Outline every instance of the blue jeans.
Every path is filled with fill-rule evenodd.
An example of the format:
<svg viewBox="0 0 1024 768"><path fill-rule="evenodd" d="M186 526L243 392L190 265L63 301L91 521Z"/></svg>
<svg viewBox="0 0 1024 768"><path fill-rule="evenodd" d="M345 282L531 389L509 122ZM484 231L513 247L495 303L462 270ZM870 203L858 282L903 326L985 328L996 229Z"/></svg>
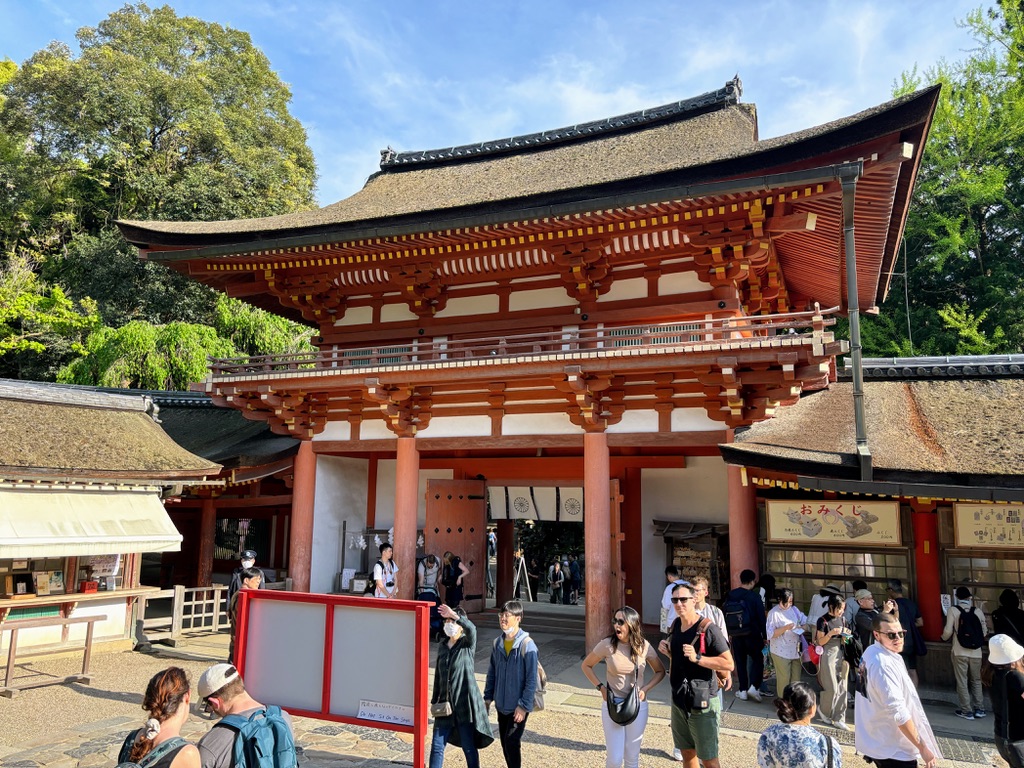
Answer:
<svg viewBox="0 0 1024 768"><path fill-rule="evenodd" d="M472 723L456 722L454 718L446 718L441 722L435 720L429 762L429 768L442 768L445 749L448 741L453 730L457 727L461 736L462 746L466 759L467 768L479 768L479 759L478 750L475 744L476 731Z"/></svg>

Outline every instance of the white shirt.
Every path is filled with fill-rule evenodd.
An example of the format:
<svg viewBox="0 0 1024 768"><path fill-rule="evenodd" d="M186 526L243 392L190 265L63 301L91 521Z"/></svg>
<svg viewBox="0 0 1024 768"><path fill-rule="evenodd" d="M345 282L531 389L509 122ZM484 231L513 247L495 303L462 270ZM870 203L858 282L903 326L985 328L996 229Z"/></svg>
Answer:
<svg viewBox="0 0 1024 768"><path fill-rule="evenodd" d="M827 607L828 597L823 597L817 594L811 599L808 611L806 615L806 622L813 627L819 618L827 613Z"/></svg>
<svg viewBox="0 0 1024 768"><path fill-rule="evenodd" d="M385 584L385 590L382 592L379 586L375 587L375 597L384 598L397 594L397 581L395 575L399 569L393 560L389 560L382 569L380 561L374 565L373 578L375 582L380 581ZM393 586L387 587L389 581Z"/></svg>
<svg viewBox="0 0 1024 768"><path fill-rule="evenodd" d="M705 606L697 611L698 615L704 618L710 619L721 631L727 642L729 641L728 633L723 612L718 608L710 603L705 602Z"/></svg>
<svg viewBox="0 0 1024 768"><path fill-rule="evenodd" d="M768 613L766 627L770 650L772 654L784 659L800 659L802 654L802 641L800 633L794 632L793 629L802 629L809 619L794 604L784 610L776 604ZM793 628L776 637L772 634L778 629L788 624L795 624Z"/></svg>
<svg viewBox="0 0 1024 768"><path fill-rule="evenodd" d="M943 757L923 709L917 690L912 683L902 657L876 642L864 651L860 668L867 697L858 690L856 694L855 715L855 743L857 751L872 758L912 761L920 757L919 751L897 727L912 720L920 737L939 760Z"/></svg>
<svg viewBox="0 0 1024 768"><path fill-rule="evenodd" d="M664 591L661 606L661 631L667 634L676 617L671 600L672 593L676 586L689 583L682 579L678 579L667 585Z"/></svg>

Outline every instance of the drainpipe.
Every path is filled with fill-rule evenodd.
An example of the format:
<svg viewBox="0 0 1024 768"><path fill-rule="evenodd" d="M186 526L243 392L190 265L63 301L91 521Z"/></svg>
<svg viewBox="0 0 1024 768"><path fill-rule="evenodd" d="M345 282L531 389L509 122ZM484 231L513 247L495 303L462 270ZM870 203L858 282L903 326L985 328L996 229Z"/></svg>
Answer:
<svg viewBox="0 0 1024 768"><path fill-rule="evenodd" d="M863 396L863 370L860 331L860 315L856 265L855 244L854 209L857 182L864 168L860 162L839 168L839 174L842 188L843 202L844 246L847 283L847 303L850 331L850 346L853 365L853 395L857 454L861 481L870 482L873 474L872 461L867 435Z"/></svg>

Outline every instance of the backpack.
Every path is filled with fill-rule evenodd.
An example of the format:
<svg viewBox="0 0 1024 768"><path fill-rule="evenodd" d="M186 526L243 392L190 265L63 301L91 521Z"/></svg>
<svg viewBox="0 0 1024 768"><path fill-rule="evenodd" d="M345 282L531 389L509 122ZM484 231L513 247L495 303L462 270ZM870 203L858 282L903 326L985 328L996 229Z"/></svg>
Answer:
<svg viewBox="0 0 1024 768"><path fill-rule="evenodd" d="M727 629L730 637L748 635L752 630L752 622L746 602L739 598L730 596L722 607Z"/></svg>
<svg viewBox="0 0 1024 768"><path fill-rule="evenodd" d="M975 606L966 610L960 609L960 615L957 627L956 636L959 643L966 650L980 649L984 644L984 632L980 620L975 612Z"/></svg>
<svg viewBox="0 0 1024 768"><path fill-rule="evenodd" d="M119 755L119 762L115 768L144 768L158 761L168 753L179 747L185 746L188 742L180 736L172 737L163 742L152 750L138 763L126 760L135 739L136 731L129 735L124 744ZM125 759L121 760L122 754Z"/></svg>
<svg viewBox="0 0 1024 768"><path fill-rule="evenodd" d="M462 573L459 566L461 562L461 558L455 557L448 565L444 566L442 583L447 589L451 589L457 586L458 577Z"/></svg>
<svg viewBox="0 0 1024 768"><path fill-rule="evenodd" d="M417 581L421 568L423 569L424 583L421 591L429 591L437 593L437 586L438 582L443 582L442 577L442 566L440 561L435 560L436 564L433 569L427 566L426 561L428 554L417 559L417 564L416 568L417 576Z"/></svg>
<svg viewBox="0 0 1024 768"><path fill-rule="evenodd" d="M297 768L297 758L294 739L292 732L279 706L268 706L246 718L241 715L227 715L215 727L229 727L237 731L234 741L234 765L238 768Z"/></svg>
<svg viewBox="0 0 1024 768"><path fill-rule="evenodd" d="M374 578L374 568L371 569L364 592L364 595L375 595L376 587L376 582ZM378 559L374 565L380 565L383 573L384 567L383 560Z"/></svg>

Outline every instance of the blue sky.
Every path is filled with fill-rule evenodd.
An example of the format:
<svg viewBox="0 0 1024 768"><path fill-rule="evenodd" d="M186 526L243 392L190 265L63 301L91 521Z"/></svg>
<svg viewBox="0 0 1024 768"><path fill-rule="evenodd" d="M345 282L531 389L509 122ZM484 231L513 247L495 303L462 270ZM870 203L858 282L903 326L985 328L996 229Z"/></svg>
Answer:
<svg viewBox="0 0 1024 768"><path fill-rule="evenodd" d="M389 145L400 151L451 146L570 125L682 99L718 88L738 72L744 84L743 101L757 104L761 138L773 137L847 115L887 100L899 75L917 65L922 72L943 58L957 61L974 43L956 23L979 3L948 0L755 2L720 0L716 3L531 0L505 3L438 1L177 0L170 3L178 12L247 31L293 92L292 112L306 129L319 167L318 200L325 205L354 193L377 168L380 149ZM62 40L78 51L74 33L81 26L92 26L125 3L120 0L0 0L0 56L20 62L52 40Z"/></svg>

